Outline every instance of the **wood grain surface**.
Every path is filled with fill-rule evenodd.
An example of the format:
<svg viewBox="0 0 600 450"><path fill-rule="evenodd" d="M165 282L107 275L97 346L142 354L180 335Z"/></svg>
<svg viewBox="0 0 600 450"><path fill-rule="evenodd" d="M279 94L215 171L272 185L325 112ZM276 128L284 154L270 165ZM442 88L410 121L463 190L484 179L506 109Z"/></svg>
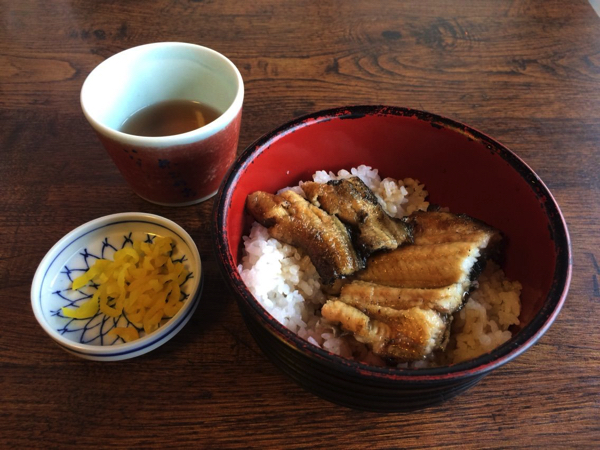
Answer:
<svg viewBox="0 0 600 450"><path fill-rule="evenodd" d="M600 446L600 176L600 20L586 1L468 0L454 1L258 0L251 2L200 0L113 1L55 0L51 2L0 0L0 381L0 447L31 448L127 447L132 448L346 448L497 447L570 448ZM295 116L325 108L353 104L386 104L424 109L467 123L505 143L535 169L554 194L566 218L573 242L574 268L570 294L555 324L532 349L488 376L474 388L441 405L408 414L377 414L350 410L330 404L306 392L279 372L260 352L248 332L217 268L209 230L212 201L185 208L165 208L145 202L130 191L86 122L79 105L79 92L86 75L105 58L132 46L155 41L182 41L203 44L227 55L239 68L247 86L239 151L266 132ZM75 358L57 347L38 325L31 310L29 293L34 272L46 252L68 231L96 217L129 210L159 214L180 223L197 242L206 272L206 284L200 307L186 327L171 341L146 356L122 362L100 363Z"/></svg>

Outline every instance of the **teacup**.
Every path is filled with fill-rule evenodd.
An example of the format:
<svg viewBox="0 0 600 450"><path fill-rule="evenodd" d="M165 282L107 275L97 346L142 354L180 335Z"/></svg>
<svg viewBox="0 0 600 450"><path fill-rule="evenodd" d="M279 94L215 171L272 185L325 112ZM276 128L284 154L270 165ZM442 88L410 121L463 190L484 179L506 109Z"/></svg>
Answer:
<svg viewBox="0 0 600 450"><path fill-rule="evenodd" d="M170 206L183 206L201 202L213 196L216 192L224 175L236 156L240 128L244 90L241 74L231 61L216 51L194 44L170 42L143 45L126 50L109 58L97 66L86 79L81 90L81 104L84 114L123 176L135 193L150 202ZM141 109L163 102L183 100L197 102L217 110L221 114L208 124L184 133L165 136L145 136L130 134L121 131L126 120Z"/></svg>

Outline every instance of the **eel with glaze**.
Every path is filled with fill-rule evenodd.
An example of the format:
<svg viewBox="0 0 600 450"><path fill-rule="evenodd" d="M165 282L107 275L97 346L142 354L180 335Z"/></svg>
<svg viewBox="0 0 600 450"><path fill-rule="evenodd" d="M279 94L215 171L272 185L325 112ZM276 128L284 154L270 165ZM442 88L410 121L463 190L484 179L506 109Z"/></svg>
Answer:
<svg viewBox="0 0 600 450"><path fill-rule="evenodd" d="M443 349L448 340L450 329L451 315L462 307L474 281L482 269L484 257L494 252L499 246L501 235L497 230L467 216L438 212L417 212L406 219L413 231L414 245L403 246L389 252L381 252L368 258L366 268L356 273L353 282L342 284L339 298L331 299L323 306L322 317L340 324L341 328L354 334L356 339L370 347L375 354L385 358L404 361L418 360L426 356L434 350Z"/></svg>
<svg viewBox="0 0 600 450"><path fill-rule="evenodd" d="M331 322L341 324L344 329L353 333L356 340L365 344L372 349L373 353L382 357L405 361L421 359L443 344L446 336L447 323L437 312L416 307L404 310L397 310L393 308L369 305L365 306L361 310L338 300L329 299L322 308L322 316Z"/></svg>
<svg viewBox="0 0 600 450"><path fill-rule="evenodd" d="M257 191L248 196L246 202L246 208L257 221L268 229L269 235L282 242L302 248L310 258L312 262L324 283L331 283L337 278L351 275L364 267L364 261L358 257L346 228L338 219L315 206L299 195L292 191L286 191L278 195Z"/></svg>
<svg viewBox="0 0 600 450"><path fill-rule="evenodd" d="M351 233L356 251L366 257L378 251L395 249L404 243L411 242L410 227L404 222L391 218L383 209L374 193L357 176L346 179L332 180L326 183L309 182L303 183L301 187L307 196L308 200L328 213L337 217L354 231Z"/></svg>
<svg viewBox="0 0 600 450"><path fill-rule="evenodd" d="M367 260L366 269L356 273L356 279L389 286L408 288L440 288L458 283L467 288L470 283L471 273L476 268L476 264L480 255L480 248L478 243L462 242L452 242L450 243L426 245L414 245L402 247L390 252L373 255Z"/></svg>
<svg viewBox="0 0 600 450"><path fill-rule="evenodd" d="M481 222L464 215L457 215L441 212L417 212L406 219L413 229L414 245L402 247L390 252L373 255L367 261L366 268L356 274L356 279L397 287L424 288L438 288L458 283L468 292L472 281L477 278L483 269L486 259L496 252L500 245L501 235L497 230Z"/></svg>
<svg viewBox="0 0 600 450"><path fill-rule="evenodd" d="M356 280L342 286L340 294L340 300L350 305L357 307L364 305L384 306L396 309L408 309L414 307L432 309L441 313L449 314L459 309L463 303L465 292L464 287L458 283L443 287L430 289L418 288L404 288L392 287Z"/></svg>
<svg viewBox="0 0 600 450"><path fill-rule="evenodd" d="M432 211L417 211L404 219L410 226L413 232L413 240L416 245L425 245L455 242L480 242L482 248L485 247L492 249L496 249L502 239L499 231L481 221L473 218L465 214L453 214L448 212Z"/></svg>
<svg viewBox="0 0 600 450"><path fill-rule="evenodd" d="M418 212L400 221L393 220L383 210L372 192L358 178L321 184L309 182L301 185L309 200L290 190L276 195L260 191L247 196L246 208L258 222L267 227L270 235L282 242L302 248L311 259L324 284L340 295L328 300L321 309L322 318L339 325L382 358L400 361L412 361L424 358L436 349L443 349L448 339L451 314L460 308L482 266L481 260L499 247L501 236L497 230L467 216L440 212Z"/></svg>

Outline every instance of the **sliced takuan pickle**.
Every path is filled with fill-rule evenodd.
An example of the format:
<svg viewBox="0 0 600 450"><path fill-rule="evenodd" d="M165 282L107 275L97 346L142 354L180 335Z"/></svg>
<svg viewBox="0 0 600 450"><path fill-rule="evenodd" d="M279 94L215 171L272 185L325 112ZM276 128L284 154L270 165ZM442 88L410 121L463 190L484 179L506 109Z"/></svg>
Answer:
<svg viewBox="0 0 600 450"><path fill-rule="evenodd" d="M92 297L77 308L62 307L63 316L71 318L82 319L94 317L99 311L107 316L116 318L122 315L128 320L130 326L113 328L109 334L118 336L126 342L138 339L140 329L148 334L156 330L164 321L177 313L183 305L182 293L180 287L189 275L182 262L173 262L171 258L173 244L170 238L156 237L153 243L134 241L132 247L126 247L115 252L113 260L99 259L83 274L73 281L72 289L77 291L91 282L98 288Z"/></svg>

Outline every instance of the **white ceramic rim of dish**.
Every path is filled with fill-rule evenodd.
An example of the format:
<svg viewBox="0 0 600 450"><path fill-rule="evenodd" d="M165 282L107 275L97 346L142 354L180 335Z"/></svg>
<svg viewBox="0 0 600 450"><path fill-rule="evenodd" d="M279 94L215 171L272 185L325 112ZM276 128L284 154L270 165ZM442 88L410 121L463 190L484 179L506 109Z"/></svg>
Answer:
<svg viewBox="0 0 600 450"><path fill-rule="evenodd" d="M31 296L32 308L36 319L45 332L66 351L82 358L103 361L113 361L127 359L142 355L160 346L177 334L190 319L198 304L204 282L201 261L197 246L192 238L181 226L170 220L154 214L135 212L127 212L104 216L81 225L65 235L50 249L39 264L34 276L31 289ZM190 297L182 309L165 324L153 333L131 342L107 346L103 346L84 344L67 339L50 326L46 320L42 308L42 288L44 280L54 260L73 242L98 229L114 223L129 221L143 221L163 227L176 234L191 251L192 264L197 267L198 274L190 292Z"/></svg>

